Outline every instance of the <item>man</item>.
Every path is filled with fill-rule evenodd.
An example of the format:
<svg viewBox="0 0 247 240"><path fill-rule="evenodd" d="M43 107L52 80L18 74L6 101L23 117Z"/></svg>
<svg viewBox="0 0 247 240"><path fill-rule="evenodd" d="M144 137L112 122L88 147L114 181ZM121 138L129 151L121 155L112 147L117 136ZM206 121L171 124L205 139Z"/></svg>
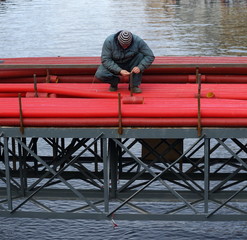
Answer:
<svg viewBox="0 0 247 240"><path fill-rule="evenodd" d="M109 90L113 92L118 90L118 84L120 80L120 75L124 77L130 77L130 74L132 74L133 84L132 93L140 93L143 91L138 87L141 83L142 79L142 72L151 65L154 60L154 55L152 51L146 43L139 36L135 35L128 31L123 30L111 35L107 37L104 43L102 48L101 61L102 63L97 70L95 74L96 78L111 85Z"/></svg>

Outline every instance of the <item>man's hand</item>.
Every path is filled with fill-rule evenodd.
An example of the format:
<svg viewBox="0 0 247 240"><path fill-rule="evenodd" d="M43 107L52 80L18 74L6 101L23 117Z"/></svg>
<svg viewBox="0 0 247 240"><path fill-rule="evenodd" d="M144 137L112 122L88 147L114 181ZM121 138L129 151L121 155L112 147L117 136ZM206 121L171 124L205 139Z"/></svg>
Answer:
<svg viewBox="0 0 247 240"><path fill-rule="evenodd" d="M134 67L131 72L137 74L141 72L139 68L140 67Z"/></svg>
<svg viewBox="0 0 247 240"><path fill-rule="evenodd" d="M121 70L120 73L123 77L129 76L130 74L131 73L126 70Z"/></svg>

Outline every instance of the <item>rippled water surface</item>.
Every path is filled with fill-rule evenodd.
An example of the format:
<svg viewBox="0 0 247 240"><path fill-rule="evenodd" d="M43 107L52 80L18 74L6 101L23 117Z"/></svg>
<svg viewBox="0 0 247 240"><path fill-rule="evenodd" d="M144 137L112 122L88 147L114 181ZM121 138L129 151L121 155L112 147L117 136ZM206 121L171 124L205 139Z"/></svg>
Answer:
<svg viewBox="0 0 247 240"><path fill-rule="evenodd" d="M228 55L247 55L247 43L246 39L247 31L247 0L241 0L127 0L123 1L117 0L66 0L0 0L0 58L13 57L60 56L99 56L102 44L106 36L121 29L127 29L144 38L153 50L156 56L175 55L209 55L213 56ZM114 229L109 221L73 220L6 219L0 218L0 240L25 239L49 240L60 239L146 239L167 239L171 240L198 239L247 239L246 223L240 222L219 222L215 223L209 222L167 222L137 221L133 222L123 221L118 222L119 227Z"/></svg>
<svg viewBox="0 0 247 240"><path fill-rule="evenodd" d="M227 0L223 1L217 0L127 0L123 1L115 0L88 1L84 0L4 0L0 0L0 35L1 57L52 56L100 56L101 46L106 36L121 29L127 29L143 37L151 47L156 55L162 56L167 55L247 55L247 43L246 39L247 31L247 0Z"/></svg>

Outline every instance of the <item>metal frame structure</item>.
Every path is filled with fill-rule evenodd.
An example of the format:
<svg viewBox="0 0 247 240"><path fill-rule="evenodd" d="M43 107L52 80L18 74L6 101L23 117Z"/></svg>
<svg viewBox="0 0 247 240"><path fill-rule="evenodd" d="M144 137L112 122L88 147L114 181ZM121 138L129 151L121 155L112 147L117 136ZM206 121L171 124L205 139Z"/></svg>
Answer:
<svg viewBox="0 0 247 240"><path fill-rule="evenodd" d="M59 218L73 219L146 220L189 221L247 221L247 186L246 179L247 157L246 128L203 128L200 123L200 115L198 115L198 128L121 128L89 128L19 127L0 127L0 217ZM1 64L0 69L46 69L48 74L50 69L96 69L98 64L19 64ZM213 69L224 68L246 68L246 63L207 63L203 64L196 61L194 64L154 64L149 68L186 68L194 70L199 81L199 68L208 68ZM198 86L198 106L200 106L200 80ZM150 145L150 139L155 141Z"/></svg>
<svg viewBox="0 0 247 240"><path fill-rule="evenodd" d="M202 128L198 137L198 128L124 128L122 134L118 134L118 128L25 128L23 133L19 128L11 127L1 127L0 156L0 217L9 217L86 219L153 220L180 221L247 221L247 192L246 173L247 165L246 128ZM154 139L156 144L151 144L147 139Z"/></svg>

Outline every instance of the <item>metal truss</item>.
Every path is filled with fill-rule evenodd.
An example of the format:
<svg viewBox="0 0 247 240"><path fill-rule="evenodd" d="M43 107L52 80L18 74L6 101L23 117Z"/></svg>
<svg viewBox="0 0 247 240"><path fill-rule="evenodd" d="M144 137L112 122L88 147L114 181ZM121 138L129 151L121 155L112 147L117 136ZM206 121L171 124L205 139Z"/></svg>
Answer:
<svg viewBox="0 0 247 240"><path fill-rule="evenodd" d="M69 129L57 128L27 128L23 134L18 128L1 128L0 155L0 217L58 218L77 219L146 220L185 221L247 221L247 181L247 150L246 129L202 129L199 138L197 129L190 128L186 129L169 128L165 129L124 129L123 134L119 134L117 129L108 128L104 129L91 129L73 128Z"/></svg>

